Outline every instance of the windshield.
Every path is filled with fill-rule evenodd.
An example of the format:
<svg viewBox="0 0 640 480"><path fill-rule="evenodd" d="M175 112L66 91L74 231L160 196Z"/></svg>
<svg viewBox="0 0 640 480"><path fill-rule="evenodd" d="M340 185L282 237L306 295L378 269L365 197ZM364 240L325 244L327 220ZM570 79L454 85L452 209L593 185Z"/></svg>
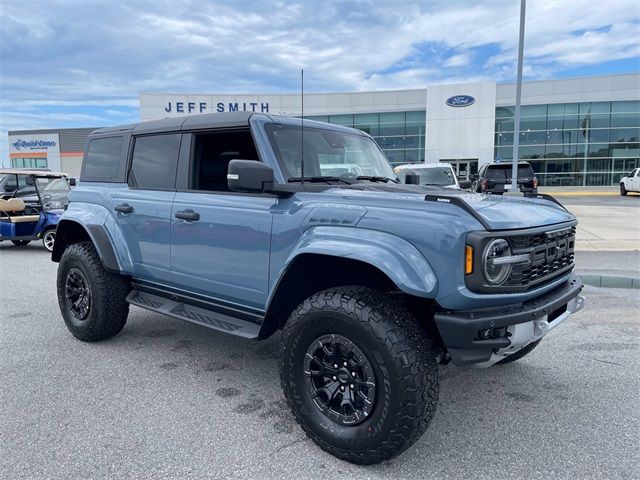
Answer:
<svg viewBox="0 0 640 480"><path fill-rule="evenodd" d="M44 211L65 209L69 202L68 199L70 188L66 178L62 177L55 178L45 177L36 177L36 184Z"/></svg>
<svg viewBox="0 0 640 480"><path fill-rule="evenodd" d="M385 178L396 182L397 178L387 159L372 139L361 135L322 129L304 127L304 177L333 177L337 179L354 180L361 176ZM301 150L302 146L301 127L294 126L269 124L265 127L270 141L287 180L301 178Z"/></svg>
<svg viewBox="0 0 640 480"><path fill-rule="evenodd" d="M493 165L487 169L486 177L490 179L503 179L511 177L512 169L512 165L508 164L501 165ZM518 165L518 178L528 177L532 177L533 173L532 169L530 165Z"/></svg>
<svg viewBox="0 0 640 480"><path fill-rule="evenodd" d="M407 169L401 170L398 174L402 182L404 182L407 173L412 173L419 176L419 185L444 186L455 185L456 181L451 168L449 167L435 167L433 168L425 168Z"/></svg>

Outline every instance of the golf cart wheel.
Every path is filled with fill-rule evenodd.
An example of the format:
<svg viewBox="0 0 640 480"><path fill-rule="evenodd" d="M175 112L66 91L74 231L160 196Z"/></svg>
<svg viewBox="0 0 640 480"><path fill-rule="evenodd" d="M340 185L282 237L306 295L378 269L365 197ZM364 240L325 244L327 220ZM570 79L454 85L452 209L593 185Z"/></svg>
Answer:
<svg viewBox="0 0 640 480"><path fill-rule="evenodd" d="M627 196L628 191L627 193L624 183L620 183L620 195L623 196Z"/></svg>
<svg viewBox="0 0 640 480"><path fill-rule="evenodd" d="M119 333L125 325L129 310L129 305L126 300L130 287L127 277L105 271L92 242L83 242L70 245L64 252L60 261L57 274L57 293L60 309L67 328L79 340L91 342L107 339Z"/></svg>
<svg viewBox="0 0 640 480"><path fill-rule="evenodd" d="M284 328L279 362L282 387L290 409L307 435L323 449L341 459L358 464L376 464L400 454L418 440L428 426L435 412L439 396L438 369L430 340L401 301L370 288L350 286L333 288L312 295L293 311Z"/></svg>
<svg viewBox="0 0 640 480"><path fill-rule="evenodd" d="M52 252L54 247L55 240L56 234L56 230L54 229L49 229L44 234L42 239L44 247L49 251Z"/></svg>
<svg viewBox="0 0 640 480"><path fill-rule="evenodd" d="M25 246L31 242L28 240L12 240L12 243L15 245L20 247Z"/></svg>

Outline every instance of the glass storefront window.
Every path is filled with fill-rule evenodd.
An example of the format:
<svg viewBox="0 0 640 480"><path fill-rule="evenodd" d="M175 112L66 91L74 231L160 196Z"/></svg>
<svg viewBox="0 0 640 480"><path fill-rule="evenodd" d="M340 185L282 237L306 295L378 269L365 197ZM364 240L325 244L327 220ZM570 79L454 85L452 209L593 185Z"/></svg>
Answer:
<svg viewBox="0 0 640 480"><path fill-rule="evenodd" d="M640 128L628 128L626 129L611 129L610 132L609 141L613 143L626 142L640 142Z"/></svg>
<svg viewBox="0 0 640 480"><path fill-rule="evenodd" d="M347 115L330 115L328 119L329 123L352 127L354 123L353 120L353 115L349 114Z"/></svg>
<svg viewBox="0 0 640 480"><path fill-rule="evenodd" d="M612 114L611 119L611 127L640 127L640 113L618 113L616 114Z"/></svg>

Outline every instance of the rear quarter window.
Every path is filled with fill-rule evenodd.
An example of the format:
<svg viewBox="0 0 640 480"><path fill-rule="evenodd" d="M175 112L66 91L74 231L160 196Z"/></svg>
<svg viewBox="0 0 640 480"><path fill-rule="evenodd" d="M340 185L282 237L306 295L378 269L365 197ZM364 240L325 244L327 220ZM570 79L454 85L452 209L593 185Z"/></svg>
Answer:
<svg viewBox="0 0 640 480"><path fill-rule="evenodd" d="M82 180L105 181L117 181L119 174L121 162L121 155L123 143L123 136L99 138L90 140L86 155L82 178Z"/></svg>

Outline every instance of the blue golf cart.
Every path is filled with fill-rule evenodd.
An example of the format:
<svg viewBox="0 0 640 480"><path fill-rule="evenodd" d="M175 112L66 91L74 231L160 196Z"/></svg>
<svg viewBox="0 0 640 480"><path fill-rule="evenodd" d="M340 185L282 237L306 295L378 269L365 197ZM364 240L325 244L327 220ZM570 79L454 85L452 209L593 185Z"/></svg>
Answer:
<svg viewBox="0 0 640 480"><path fill-rule="evenodd" d="M17 246L24 246L35 240L42 240L44 247L51 252L54 246L56 230L59 218L68 205L68 196L70 189L70 182L65 173L38 170L0 169L0 180L8 176L25 177L25 183L33 187L32 195L16 196L16 191L10 191L0 192L0 241L10 241Z"/></svg>

